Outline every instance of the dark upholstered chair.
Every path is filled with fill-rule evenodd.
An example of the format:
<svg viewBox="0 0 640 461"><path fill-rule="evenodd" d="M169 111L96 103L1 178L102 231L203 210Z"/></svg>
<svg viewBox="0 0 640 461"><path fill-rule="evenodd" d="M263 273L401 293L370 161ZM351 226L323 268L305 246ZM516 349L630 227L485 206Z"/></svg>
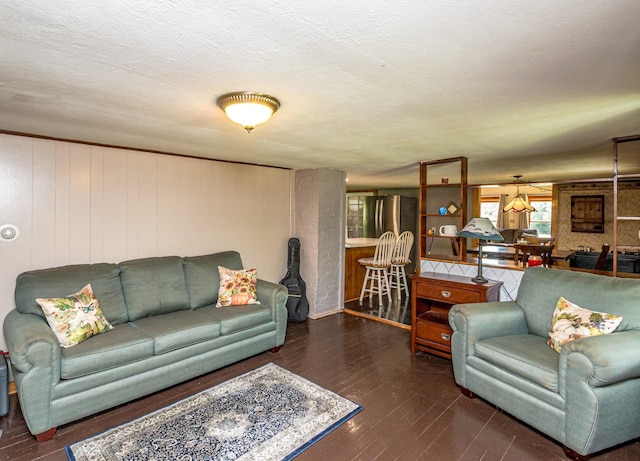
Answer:
<svg viewBox="0 0 640 461"><path fill-rule="evenodd" d="M603 244L601 251L601 252L595 266L596 271L597 270L603 270L607 259L610 247L611 246L607 244Z"/></svg>

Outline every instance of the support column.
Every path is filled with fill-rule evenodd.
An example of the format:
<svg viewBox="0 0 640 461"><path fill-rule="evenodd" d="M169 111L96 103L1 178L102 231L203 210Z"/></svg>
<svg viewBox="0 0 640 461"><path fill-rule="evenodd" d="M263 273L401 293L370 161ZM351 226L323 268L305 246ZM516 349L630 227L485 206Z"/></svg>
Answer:
<svg viewBox="0 0 640 461"><path fill-rule="evenodd" d="M301 248L300 273L306 284L310 308L309 317L314 319L340 312L344 307L344 266L345 199L346 187L345 183L346 173L341 171L325 169L295 170L294 190L293 225L293 237L300 238Z"/></svg>

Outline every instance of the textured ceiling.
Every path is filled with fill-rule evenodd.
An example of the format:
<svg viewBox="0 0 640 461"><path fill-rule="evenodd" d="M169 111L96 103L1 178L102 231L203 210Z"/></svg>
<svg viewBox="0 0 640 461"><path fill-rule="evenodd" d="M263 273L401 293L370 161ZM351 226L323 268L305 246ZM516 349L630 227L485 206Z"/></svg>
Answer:
<svg viewBox="0 0 640 461"><path fill-rule="evenodd" d="M636 0L467 0L387 0L353 1L263 0L218 2L189 0L58 0L0 1L0 130L292 168L333 168L347 171L351 187L406 187L418 184L417 161L467 155L471 183L509 182L513 174L523 174L525 180L538 181L611 176L611 138L640 133L640 2ZM213 102L221 93L244 90L270 93L283 103L271 121L249 134L226 118Z"/></svg>

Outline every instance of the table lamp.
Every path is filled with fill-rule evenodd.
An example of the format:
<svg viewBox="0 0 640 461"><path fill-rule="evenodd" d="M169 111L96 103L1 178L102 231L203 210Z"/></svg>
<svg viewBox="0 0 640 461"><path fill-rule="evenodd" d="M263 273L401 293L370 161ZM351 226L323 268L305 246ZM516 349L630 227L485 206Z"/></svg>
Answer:
<svg viewBox="0 0 640 461"><path fill-rule="evenodd" d="M477 276L471 279L474 283L483 284L489 281L482 276L482 263L483 257L482 250L484 241L490 240L499 241L503 241L504 239L500 233L488 218L472 218L462 230L458 233L458 237L475 238L479 240L478 263L478 271Z"/></svg>

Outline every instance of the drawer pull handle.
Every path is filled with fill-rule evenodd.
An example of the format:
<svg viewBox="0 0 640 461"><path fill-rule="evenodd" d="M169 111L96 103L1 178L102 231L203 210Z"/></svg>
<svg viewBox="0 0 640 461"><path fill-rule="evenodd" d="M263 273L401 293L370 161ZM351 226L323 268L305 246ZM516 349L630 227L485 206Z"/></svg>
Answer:
<svg viewBox="0 0 640 461"><path fill-rule="evenodd" d="M449 291L441 291L442 296L446 298L449 298L451 296L451 292Z"/></svg>
<svg viewBox="0 0 640 461"><path fill-rule="evenodd" d="M449 334L441 333L441 338L446 341L450 341L450 336Z"/></svg>

